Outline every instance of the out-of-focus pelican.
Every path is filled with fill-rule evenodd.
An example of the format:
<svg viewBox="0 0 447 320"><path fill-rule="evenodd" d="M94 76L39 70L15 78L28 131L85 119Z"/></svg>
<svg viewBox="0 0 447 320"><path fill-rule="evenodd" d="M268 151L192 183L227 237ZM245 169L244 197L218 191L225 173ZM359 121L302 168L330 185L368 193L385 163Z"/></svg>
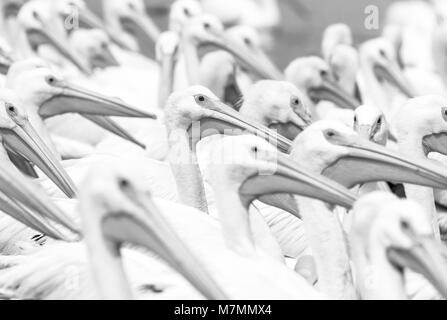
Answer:
<svg viewBox="0 0 447 320"><path fill-rule="evenodd" d="M356 203L353 212L353 224L349 236L351 245L352 259L356 275L356 282L361 298L366 299L409 299L408 290L408 270L422 274L439 292L444 298L447 294L447 280L444 273L445 267L444 250L433 236L431 224L423 210L418 203L412 201L400 200L388 193L377 192L364 197Z"/></svg>
<svg viewBox="0 0 447 320"><path fill-rule="evenodd" d="M144 298L146 290L150 299L151 289L145 287L143 270L153 270L163 277L163 269L154 259L130 250L124 247L128 243L145 248L155 253L167 264L191 282L207 299L226 299L226 295L209 275L202 263L198 261L172 228L152 200L139 183L138 175L118 168L97 169L91 173L83 185L79 209L83 219L83 231L85 242L72 244L54 243L43 248L35 250L27 258L31 260L31 270L36 264L48 262L54 263L55 267L48 269L39 279L43 279L67 261L63 258L58 262L51 260L51 255L61 247L71 248L72 258L67 260L74 264L85 268L82 261L75 261L83 257L83 251L86 245L90 264L91 277L87 271L80 280L77 287L68 288L61 283L56 287L40 287L33 298L66 299L75 298L79 299L97 297L105 299L130 299L134 297ZM6 288L20 276L25 276L18 266L8 277L8 269L3 274L2 286ZM12 295L17 296L23 295L30 298L32 293L23 291L23 287L30 286L25 279ZM186 287L185 294L195 295L184 281L178 285ZM129 271L132 287L128 284L125 270ZM65 277L69 278L73 274L67 273ZM61 278L50 280L55 283ZM139 258L135 261L131 256ZM147 267L140 265L145 262ZM124 262L120 261L123 256Z"/></svg>
<svg viewBox="0 0 447 320"><path fill-rule="evenodd" d="M324 110L319 110L320 106L319 102L324 101L330 101L340 108L345 109L352 110L358 107L360 103L337 84L331 73L329 66L325 61L318 57L308 57L304 58L299 58L290 63L285 72L287 80L294 84L305 94L306 99L304 103L311 107L312 115L315 120L321 119L324 115Z"/></svg>

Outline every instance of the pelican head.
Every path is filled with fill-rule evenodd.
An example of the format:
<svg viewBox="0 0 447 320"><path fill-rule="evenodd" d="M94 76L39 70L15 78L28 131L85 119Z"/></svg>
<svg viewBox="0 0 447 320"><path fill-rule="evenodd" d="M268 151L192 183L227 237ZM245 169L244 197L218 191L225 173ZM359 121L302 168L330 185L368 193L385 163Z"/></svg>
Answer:
<svg viewBox="0 0 447 320"><path fill-rule="evenodd" d="M388 124L386 120L384 115L380 109L372 105L362 105L355 110L354 125L354 129L361 137L382 145L386 145L388 138Z"/></svg>
<svg viewBox="0 0 447 320"><path fill-rule="evenodd" d="M109 38L105 32L99 29L80 29L73 32L70 37L70 43L75 51L77 51L78 55L86 58L91 69L93 70L98 68L103 69L108 67L119 66L119 63L110 49L111 44Z"/></svg>
<svg viewBox="0 0 447 320"><path fill-rule="evenodd" d="M425 153L436 152L447 155L447 100L441 96L422 96L409 100L398 109L391 123L396 132L396 137L403 147L407 146L420 149L423 145Z"/></svg>
<svg viewBox="0 0 447 320"><path fill-rule="evenodd" d="M359 50L360 56L360 61L363 67L372 71L379 81L386 81L398 89L409 98L413 98L416 94L403 74L398 64L395 50L391 42L384 38L378 38L367 41L363 44Z"/></svg>
<svg viewBox="0 0 447 320"><path fill-rule="evenodd" d="M358 53L356 49L350 46L346 45L338 45L333 49L331 53L328 57L328 63L330 67L332 73L337 83L349 93L352 94L360 94L356 92L357 86L357 76L360 66Z"/></svg>
<svg viewBox="0 0 447 320"><path fill-rule="evenodd" d="M85 74L89 75L91 74L91 70L87 68L81 59L76 54L69 50L66 37L66 31L63 22L56 18L59 16L56 7L51 4L54 2L47 0L32 0L23 5L20 11L18 17L19 22L26 36L29 46L33 51L37 51L41 45L49 45L53 48Z"/></svg>
<svg viewBox="0 0 447 320"><path fill-rule="evenodd" d="M389 181L395 183L406 183L444 189L447 185L447 170L426 159L412 159L390 150L360 137L353 129L334 121L321 121L312 125L299 135L295 141L291 157L298 163L308 163L309 167L316 172L321 172L326 176L349 188L364 183L370 182Z"/></svg>
<svg viewBox="0 0 447 320"><path fill-rule="evenodd" d="M199 1L195 0L176 0L171 5L169 21L170 21L170 30L179 34L181 33L183 29L191 20L193 18L201 14L202 14L202 8Z"/></svg>
<svg viewBox="0 0 447 320"><path fill-rule="evenodd" d="M367 284L360 281L363 298L381 299L392 298L396 294L405 294L403 270L408 269L421 274L427 278L439 291L445 298L447 294L447 278L445 274L446 265L442 245L436 241L432 234L432 229L431 225L419 204L412 201L398 199L389 193L375 192L362 198L355 204L353 212L353 223L350 235L350 242L356 255L355 260L368 264L369 270L377 272L377 276L369 275L369 279L363 279ZM396 284L384 283L383 278L385 270L392 275L387 280L398 279Z"/></svg>
<svg viewBox="0 0 447 320"><path fill-rule="evenodd" d="M225 30L228 36L236 41L245 48L258 59L259 63L261 63L264 67L269 69L272 75L275 75L274 79L281 79L284 77L282 73L267 55L264 51L262 47L262 42L261 37L258 30L253 27L248 26L244 25L237 25Z"/></svg>
<svg viewBox="0 0 447 320"><path fill-rule="evenodd" d="M294 84L301 90L306 93L308 97L312 102L317 103L321 101L330 101L342 108L355 109L361 104L358 101L347 93L336 83L331 74L329 66L325 61L318 57L307 57L305 58L299 58L293 61L287 68L285 72L286 76L286 79Z"/></svg>
<svg viewBox="0 0 447 320"><path fill-rule="evenodd" d="M216 95L206 88L201 86L194 86L184 90L174 92L168 99L165 111L165 122L172 139L178 133L182 135L186 130L189 134L192 143L191 147L194 148L196 143L202 138L212 135L220 134L235 135L240 135L244 133L248 133L257 135L267 140L276 146L281 150L286 151L290 149L291 141L264 126L255 122L236 111L219 100Z"/></svg>
<svg viewBox="0 0 447 320"><path fill-rule="evenodd" d="M351 207L356 199L355 195L345 188L318 174L311 173L279 152L267 142L261 138L249 135L238 137L224 137L213 146L213 151L209 163L212 175L212 185L217 192L229 190L237 190L244 205L248 208L252 201L265 195L282 194L295 194L318 199L329 203L347 207Z"/></svg>
<svg viewBox="0 0 447 320"><path fill-rule="evenodd" d="M295 139L298 134L311 124L311 118L310 111L304 103L304 98L302 93L292 84L288 82L269 80L262 80L251 86L244 98L244 102L239 112L248 117L261 124L278 131L278 133L291 140Z"/></svg>
<svg viewBox="0 0 447 320"><path fill-rule="evenodd" d="M283 76L272 72L271 68L268 66L246 46L241 44L240 40L226 33L222 24L215 15L203 14L192 19L182 32L182 38L189 44L197 48L201 46L208 45L231 53L242 66L254 74L262 79L278 79L279 76Z"/></svg>
<svg viewBox="0 0 447 320"><path fill-rule="evenodd" d="M114 256L119 256L122 245L128 243L146 248L155 253L187 279L208 299L225 299L226 296L189 249L177 235L175 231L165 219L164 216L145 189L138 174L127 167L107 167L101 166L91 171L87 176L80 193L80 209L83 220L83 227L85 239L91 249L105 241L107 246ZM102 292L106 297L109 292Z"/></svg>
<svg viewBox="0 0 447 320"><path fill-rule="evenodd" d="M0 99L2 106L0 107L1 127L1 136L2 142L6 149L19 156L36 165L69 197L75 197L76 191L74 184L59 162L48 147L39 136L29 121L26 112L21 107L21 100L11 91L3 88L0 93Z"/></svg>
<svg viewBox="0 0 447 320"><path fill-rule="evenodd" d="M9 71L7 79L7 87L20 91L22 100L29 106L37 106L39 115L43 118L47 118L67 113L76 113L89 115L155 118L155 116L133 108L118 99L107 97L102 95L74 85L67 82L55 71L48 68L42 67L36 65L36 60L25 60L14 64Z"/></svg>
<svg viewBox="0 0 447 320"><path fill-rule="evenodd" d="M340 23L336 23L338 24L333 24L327 27L324 33L323 37L322 46L322 50L323 56L326 61L329 61L329 58L333 51L338 45L342 45L351 46L353 45L353 39L351 29L346 24Z"/></svg>
<svg viewBox="0 0 447 320"><path fill-rule="evenodd" d="M129 45L136 51L145 47L149 43L152 45L158 39L160 32L156 25L148 15L146 11L146 6L143 0L111 0L109 1L103 1L105 18L109 24L114 25L119 32L126 34Z"/></svg>

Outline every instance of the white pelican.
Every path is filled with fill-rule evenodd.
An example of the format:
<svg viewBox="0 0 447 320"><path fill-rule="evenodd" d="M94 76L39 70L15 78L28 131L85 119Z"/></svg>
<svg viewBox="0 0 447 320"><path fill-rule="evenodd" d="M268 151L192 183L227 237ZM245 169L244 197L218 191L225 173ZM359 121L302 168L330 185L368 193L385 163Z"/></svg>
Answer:
<svg viewBox="0 0 447 320"><path fill-rule="evenodd" d="M375 300L391 299L396 300L400 299L405 300L411 298L408 294L408 270L422 274L439 292L445 299L446 289L444 250L433 236L431 224L421 206L416 202L405 200L400 200L388 193L377 192L366 196L358 201L354 207L352 228L349 234L353 263L355 270L357 288L362 299Z"/></svg>

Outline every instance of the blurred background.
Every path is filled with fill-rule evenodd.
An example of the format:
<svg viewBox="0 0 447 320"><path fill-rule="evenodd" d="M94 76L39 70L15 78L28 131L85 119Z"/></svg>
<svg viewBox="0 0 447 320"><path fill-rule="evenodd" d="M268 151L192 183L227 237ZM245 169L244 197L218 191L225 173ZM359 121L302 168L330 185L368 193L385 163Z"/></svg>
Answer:
<svg viewBox="0 0 447 320"><path fill-rule="evenodd" d="M385 18L386 8L394 1L390 0L278 0L278 2L281 14L282 24L274 30L274 38L275 44L270 50L271 55L275 58L277 64L281 67L285 67L287 63L297 56L320 53L321 36L324 29L330 24L339 22L343 22L349 25L354 33L355 42L361 42L367 39L378 35L381 30L367 30L364 26L366 16L365 12L365 8L370 5L376 5L379 9L379 19ZM168 9L173 0L145 0L149 14L163 30L167 28L167 23ZM85 0L88 4L97 14L101 15L101 0ZM237 6L238 0L225 0L230 5ZM148 47L144 50L150 50Z"/></svg>

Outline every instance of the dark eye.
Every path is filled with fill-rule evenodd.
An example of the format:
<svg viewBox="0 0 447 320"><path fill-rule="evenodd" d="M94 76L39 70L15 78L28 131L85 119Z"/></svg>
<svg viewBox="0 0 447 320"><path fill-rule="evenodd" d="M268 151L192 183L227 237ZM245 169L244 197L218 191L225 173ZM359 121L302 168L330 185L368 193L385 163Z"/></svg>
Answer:
<svg viewBox="0 0 447 320"><path fill-rule="evenodd" d="M199 104L203 104L207 100L205 96L203 95L199 95L195 97L196 102Z"/></svg>
<svg viewBox="0 0 447 320"><path fill-rule="evenodd" d="M292 97L292 98L291 100L293 105L295 106L299 106L301 103L300 99L296 97Z"/></svg>
<svg viewBox="0 0 447 320"><path fill-rule="evenodd" d="M35 19L39 19L39 14L35 11L34 10L32 14Z"/></svg>
<svg viewBox="0 0 447 320"><path fill-rule="evenodd" d="M382 48L380 51L379 49L379 53L382 57L386 58L386 54L384 50Z"/></svg>
<svg viewBox="0 0 447 320"><path fill-rule="evenodd" d="M8 107L7 108L10 113L16 113L16 110L14 106L12 105L8 105Z"/></svg>
<svg viewBox="0 0 447 320"><path fill-rule="evenodd" d="M203 25L205 29L210 29L211 25L209 24L211 23L205 22Z"/></svg>
<svg viewBox="0 0 447 320"><path fill-rule="evenodd" d="M328 71L326 70L321 70L320 73L320 75L322 78L326 78L328 75Z"/></svg>
<svg viewBox="0 0 447 320"><path fill-rule="evenodd" d="M124 189L129 187L130 183L127 179L122 178L122 179L119 180L119 184L120 188Z"/></svg>
<svg viewBox="0 0 447 320"><path fill-rule="evenodd" d="M129 3L128 6L130 10L135 11L136 11L136 9L133 3Z"/></svg>
<svg viewBox="0 0 447 320"><path fill-rule="evenodd" d="M191 17L191 15L190 11L186 8L184 8L183 11L185 15L185 16L190 17Z"/></svg>
<svg viewBox="0 0 447 320"><path fill-rule="evenodd" d="M333 131L333 130L330 130L326 131L326 136L330 138L334 137L335 135L336 137L336 132Z"/></svg>
<svg viewBox="0 0 447 320"><path fill-rule="evenodd" d="M247 46L251 46L252 43L250 39L248 38L244 38L244 42Z"/></svg>
<svg viewBox="0 0 447 320"><path fill-rule="evenodd" d="M354 123L357 123L358 121L357 116L355 116L354 119Z"/></svg>
<svg viewBox="0 0 447 320"><path fill-rule="evenodd" d="M255 155L256 154L259 152L259 148L256 146L255 145L252 149L252 151Z"/></svg>
<svg viewBox="0 0 447 320"><path fill-rule="evenodd" d="M444 120L447 121L447 107L443 107L445 108L442 108L442 115Z"/></svg>
<svg viewBox="0 0 447 320"><path fill-rule="evenodd" d="M407 230L406 231L411 229L410 224L407 220L403 219L401 221L401 226L403 230Z"/></svg>
<svg viewBox="0 0 447 320"><path fill-rule="evenodd" d="M382 117L380 117L377 122L377 125L381 126L383 121Z"/></svg>
<svg viewBox="0 0 447 320"><path fill-rule="evenodd" d="M55 78L51 76L50 75L47 79L47 82L51 85L55 83Z"/></svg>
<svg viewBox="0 0 447 320"><path fill-rule="evenodd" d="M101 48L105 50L108 49L108 44L106 42L102 42L104 43L101 43Z"/></svg>

